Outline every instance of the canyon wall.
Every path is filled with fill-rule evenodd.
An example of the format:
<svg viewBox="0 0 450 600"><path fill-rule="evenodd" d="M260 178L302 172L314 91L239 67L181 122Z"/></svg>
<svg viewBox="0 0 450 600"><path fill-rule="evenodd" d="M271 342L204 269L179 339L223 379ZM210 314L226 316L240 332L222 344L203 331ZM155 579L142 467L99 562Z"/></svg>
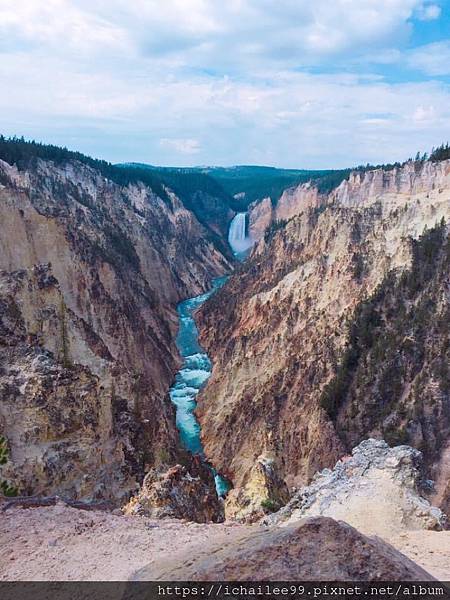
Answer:
<svg viewBox="0 0 450 600"><path fill-rule="evenodd" d="M266 198L260 201L254 202L249 208L249 231L254 240L259 240L263 236L265 231L276 221L285 221L310 208L315 208L327 202L327 196L319 193L318 189L310 181L297 187L286 189L275 204L270 198Z"/></svg>
<svg viewBox="0 0 450 600"><path fill-rule="evenodd" d="M377 169L370 171L353 171L342 183L329 193L321 192L312 181L284 190L279 199L274 203L269 197L253 203L249 206L249 226L250 232L254 239L259 240L267 229L275 222L288 220L310 208L315 208L323 206L336 200L346 205L358 204L362 197L366 201L374 198L383 193L419 193L439 184L441 177L440 171L434 168L435 163L428 162L420 163L411 161L401 166L389 170ZM418 168L422 172L418 178Z"/></svg>
<svg viewBox="0 0 450 600"><path fill-rule="evenodd" d="M388 430L391 421L390 430L407 429L399 408L416 376L421 373L419 389L434 389L434 371L420 365L410 371L387 404L380 406L375 421L365 417L376 402L371 396L372 388L358 398L360 416L354 422L348 402L344 402L337 415L332 414L324 401L325 386L338 377L349 343L349 322L391 273L411 268L414 257L414 241L443 219L447 224L450 217L450 160L438 163L406 163L403 167L389 171L378 170L353 174L321 201L318 195L304 186L288 197L303 200L289 203L298 212L286 223L269 229L253 251L251 258L217 295L200 309L201 340L214 362L212 376L200 397L198 411L206 455L220 471L231 479L235 487L228 499L228 514L246 516L246 506L254 502L254 465L264 457L271 461L274 470L292 486L306 483L318 469L330 466L368 434L378 437ZM422 429L433 433L439 441L430 447L430 455L424 458L439 463L448 435L448 391L436 390L432 397L425 393L420 401L427 406L425 412L407 409L408 419L416 423L424 413L431 425ZM425 316L429 321L448 310L448 274L443 267L436 275L440 305ZM445 253L446 230L443 226L439 253ZM414 445L421 437L412 434L412 424L410 440ZM402 405L417 405L415 400Z"/></svg>
<svg viewBox="0 0 450 600"><path fill-rule="evenodd" d="M184 298L204 292L213 276L221 275L231 267L204 227L170 189L163 198L141 183L119 186L88 165L73 160L60 164L36 159L20 170L0 160L0 408L0 434L6 436L10 457L2 473L23 494L61 494L77 498L104 498L117 502L127 499L150 467L173 463L180 454L174 414L167 392L179 361L174 339L177 327L176 304Z"/></svg>

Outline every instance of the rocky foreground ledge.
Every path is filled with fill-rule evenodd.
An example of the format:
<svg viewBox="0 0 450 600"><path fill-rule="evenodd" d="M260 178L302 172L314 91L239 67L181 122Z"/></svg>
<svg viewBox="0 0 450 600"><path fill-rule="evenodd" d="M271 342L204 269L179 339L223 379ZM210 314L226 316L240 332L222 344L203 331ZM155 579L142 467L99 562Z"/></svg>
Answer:
<svg viewBox="0 0 450 600"><path fill-rule="evenodd" d="M118 511L80 510L59 502L53 506L22 508L12 502L0 504L0 554L4 559L0 567L0 580L202 580L318 580L427 580L433 578L448 581L450 574L450 531L443 530L446 525L443 513L424 498L424 486L429 488L432 484L422 479L422 454L409 446L389 447L384 441L368 439L355 448L352 455L341 459L332 470L326 469L316 475L311 484L299 490L285 507L257 524L250 525L229 521L222 523L194 523L194 496L201 490L205 502L210 495L201 478L201 465L187 473L182 467L171 469L164 474L150 473L141 491L129 504L123 514ZM212 511L210 518L217 517L217 511L206 502Z"/></svg>
<svg viewBox="0 0 450 600"><path fill-rule="evenodd" d="M390 579L447 579L450 572L450 532L412 531L382 540L362 535L349 525L322 518L312 519L290 527L274 527L248 526L234 523L199 524L170 519L157 521L141 516L122 516L105 512L79 510L59 504L52 507L23 509L14 507L0 514L0 581L78 581L113 581L157 579L169 574L177 578L190 575L200 578L217 577L223 573L229 576L270 579L282 574L289 578L315 579L329 575L336 579L346 580L366 578L376 580L388 575ZM284 570L287 561L291 566L289 572Z"/></svg>

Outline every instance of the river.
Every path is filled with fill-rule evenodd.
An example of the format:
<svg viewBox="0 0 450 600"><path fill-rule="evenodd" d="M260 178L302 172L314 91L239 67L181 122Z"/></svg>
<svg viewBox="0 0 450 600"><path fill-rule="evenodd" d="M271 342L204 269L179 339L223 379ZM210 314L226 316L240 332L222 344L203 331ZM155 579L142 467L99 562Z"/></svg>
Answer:
<svg viewBox="0 0 450 600"><path fill-rule="evenodd" d="M198 330L192 313L223 285L229 277L225 276L213 280L212 288L206 293L181 302L177 308L179 319L179 330L176 340L178 349L183 359L183 363L175 378L175 382L170 390L170 397L176 408L176 424L179 431L182 444L190 453L204 455L200 437L200 426L195 416L196 398L200 390L204 385L211 374L212 365L208 356L201 347L198 340ZM230 486L226 480L213 470L215 477L216 489L219 496L225 496Z"/></svg>

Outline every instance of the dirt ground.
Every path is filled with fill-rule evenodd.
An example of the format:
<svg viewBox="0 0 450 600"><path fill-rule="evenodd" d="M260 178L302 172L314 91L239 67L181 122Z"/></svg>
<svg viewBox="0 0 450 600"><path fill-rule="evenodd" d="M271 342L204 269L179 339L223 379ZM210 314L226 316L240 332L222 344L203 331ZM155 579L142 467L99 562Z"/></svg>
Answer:
<svg viewBox="0 0 450 600"><path fill-rule="evenodd" d="M224 544L245 526L231 523L203 525L172 520L155 521L142 517L128 517L105 512L76 510L62 504L51 507L39 508L12 508L0 513L0 580L55 581L83 580L90 581L121 581L129 579L135 571L166 556L170 559L179 548L200 546L204 549L208 543L222 540ZM398 534L387 541L440 580L450 580L450 532L411 531Z"/></svg>

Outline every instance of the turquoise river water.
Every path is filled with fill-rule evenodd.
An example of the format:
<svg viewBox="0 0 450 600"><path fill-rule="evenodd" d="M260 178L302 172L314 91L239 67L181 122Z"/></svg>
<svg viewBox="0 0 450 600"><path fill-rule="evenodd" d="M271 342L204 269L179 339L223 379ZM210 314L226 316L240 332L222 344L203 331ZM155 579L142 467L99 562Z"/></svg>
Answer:
<svg viewBox="0 0 450 600"><path fill-rule="evenodd" d="M176 376L175 381L170 390L170 397L176 408L176 422L180 435L181 441L184 447L193 454L204 455L200 437L200 426L195 416L196 398L200 390L204 385L211 374L212 365L208 356L201 347L198 340L198 330L192 313L221 287L229 277L225 276L213 280L212 289L206 293L184 301L178 305L177 310L179 317L179 330L176 341L178 349L183 359L183 363ZM229 483L214 470L216 489L219 496L225 496L229 488Z"/></svg>

